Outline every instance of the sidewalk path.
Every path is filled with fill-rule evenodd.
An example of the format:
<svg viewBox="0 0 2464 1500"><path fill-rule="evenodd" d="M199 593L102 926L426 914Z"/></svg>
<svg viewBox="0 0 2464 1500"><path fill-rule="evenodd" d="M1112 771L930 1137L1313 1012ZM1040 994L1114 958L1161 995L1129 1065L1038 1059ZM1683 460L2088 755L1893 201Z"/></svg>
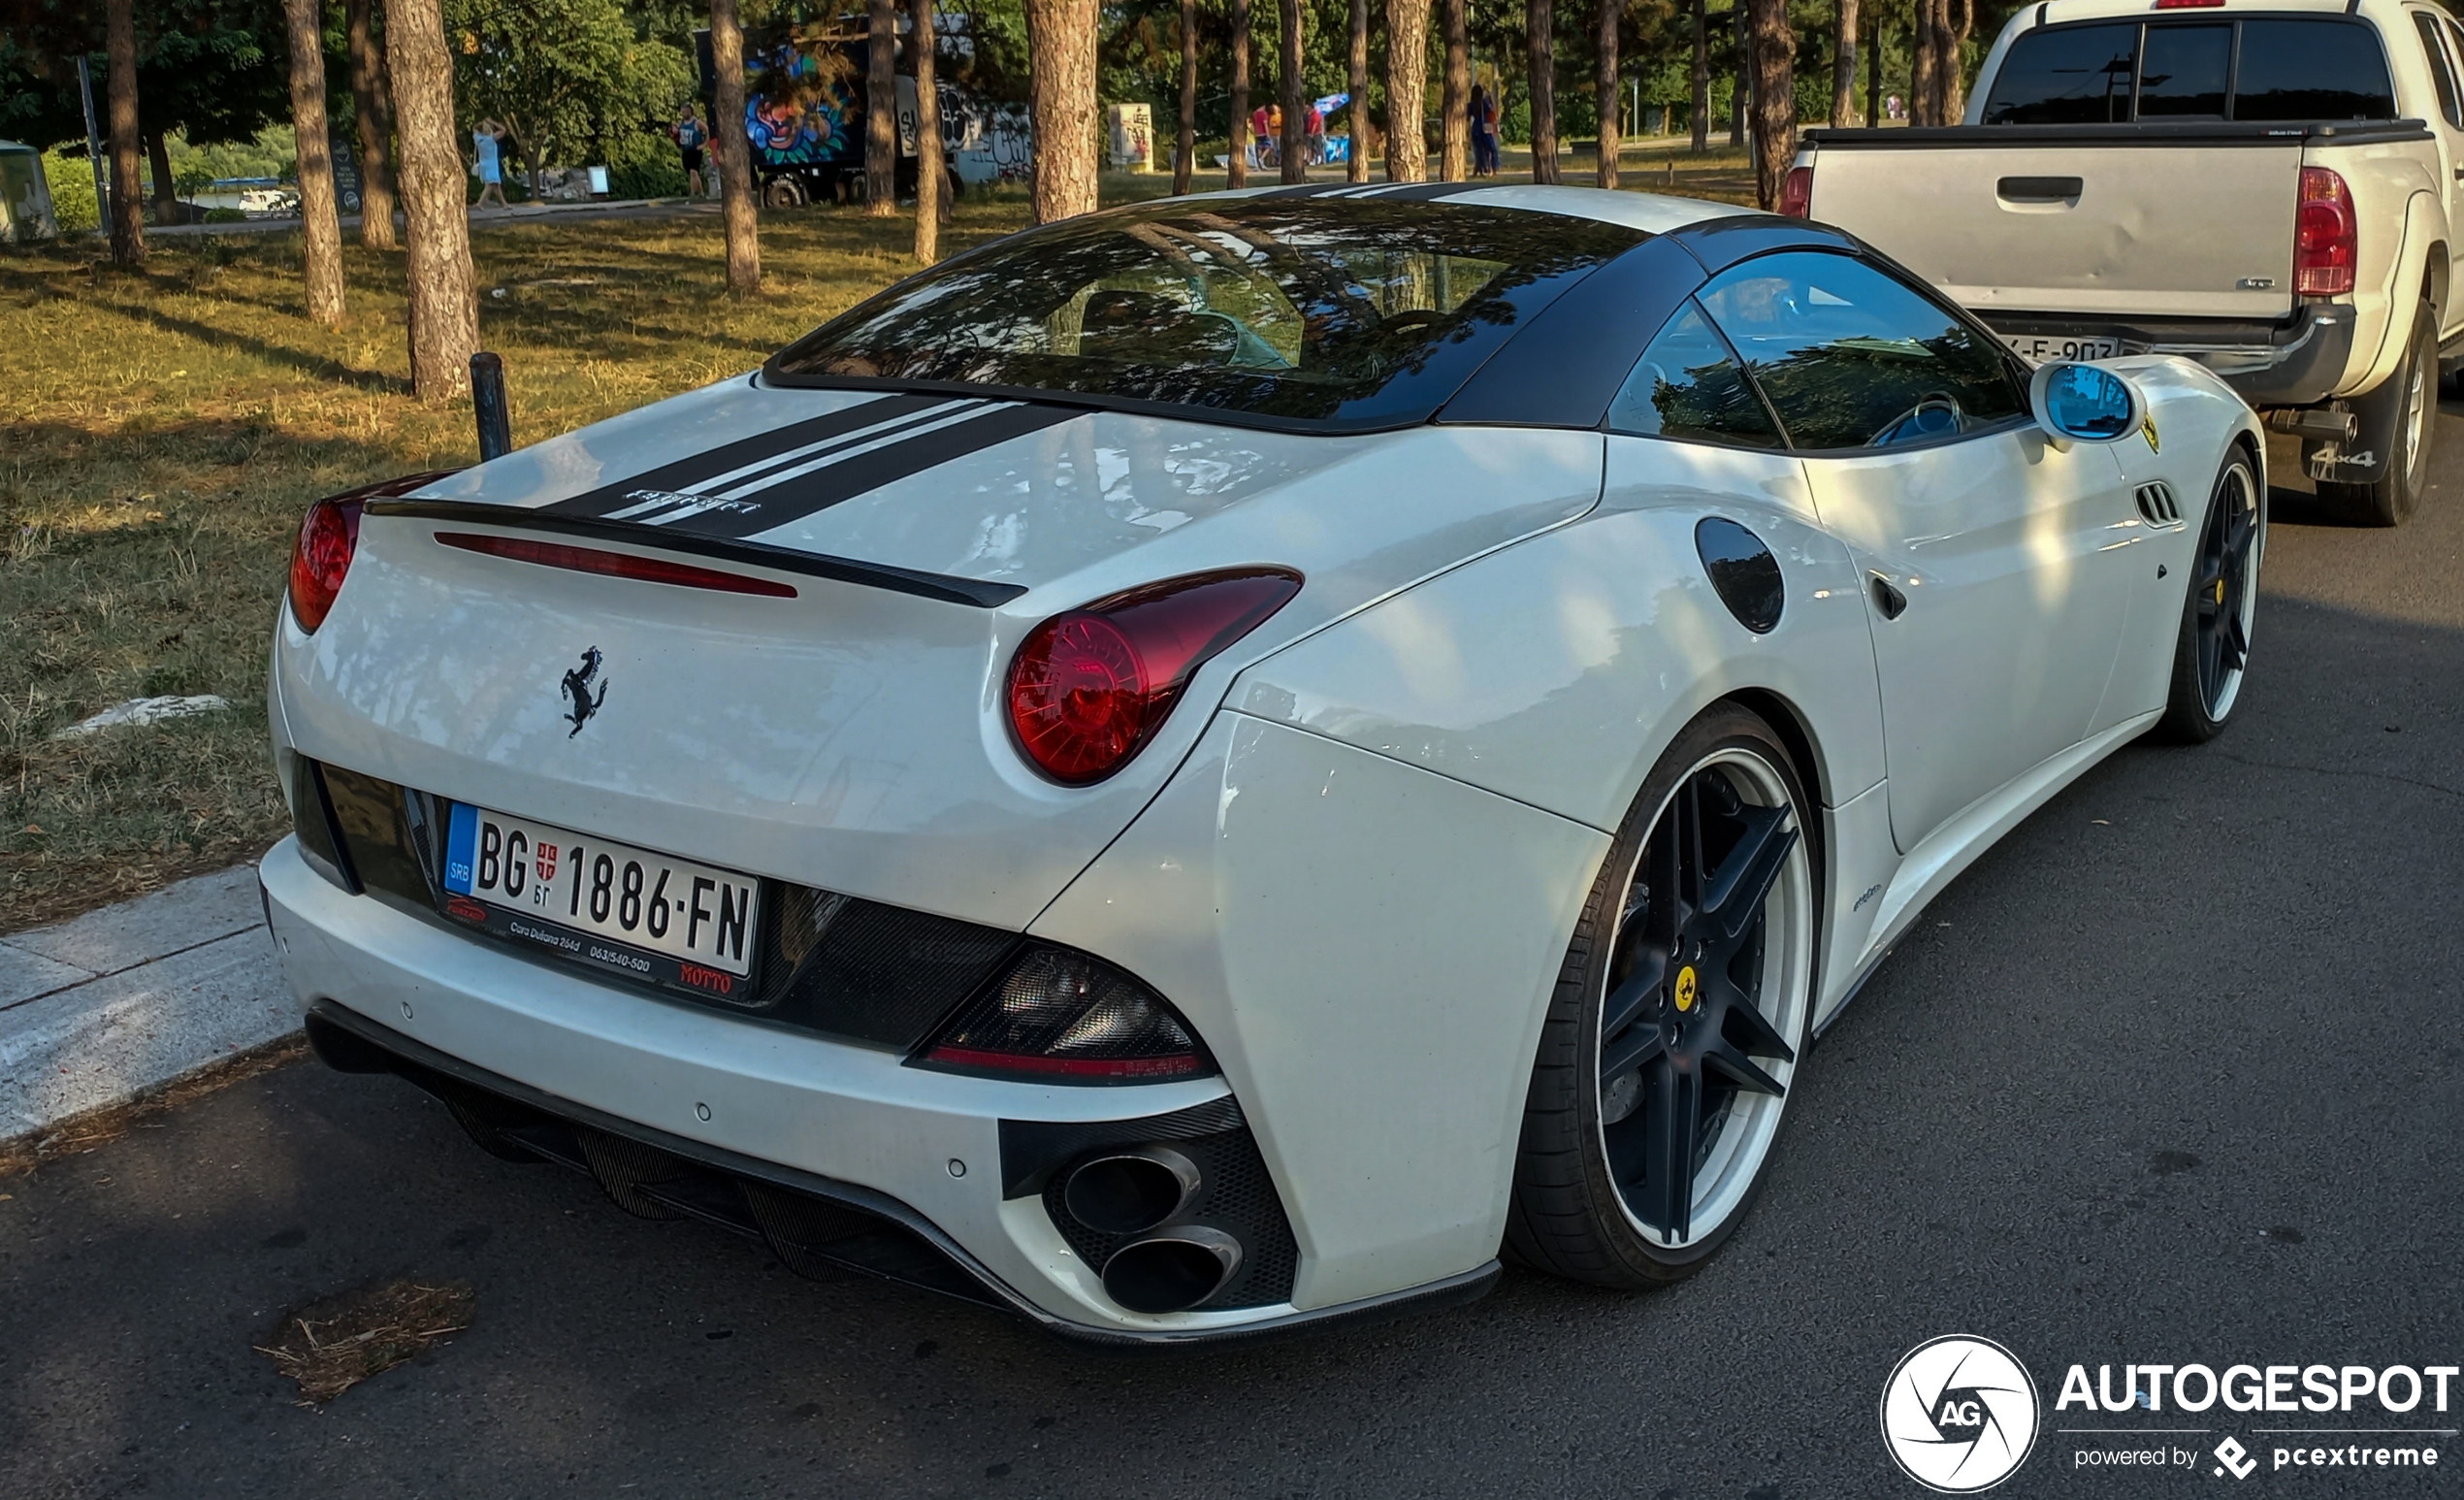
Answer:
<svg viewBox="0 0 2464 1500"><path fill-rule="evenodd" d="M269 942L253 865L242 865L50 927L0 937L0 1142L46 1131L75 1115L128 1102L197 1070L291 1034L301 1024Z"/></svg>

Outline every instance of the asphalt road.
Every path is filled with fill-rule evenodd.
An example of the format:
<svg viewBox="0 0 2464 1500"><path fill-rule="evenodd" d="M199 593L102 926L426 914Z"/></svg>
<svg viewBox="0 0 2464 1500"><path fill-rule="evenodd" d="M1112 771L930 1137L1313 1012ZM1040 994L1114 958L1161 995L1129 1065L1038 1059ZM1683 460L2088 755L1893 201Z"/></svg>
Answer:
<svg viewBox="0 0 2464 1500"><path fill-rule="evenodd" d="M1176 1495L1915 1496L1876 1436L1876 1400L1899 1354L1925 1338L1963 1330L2009 1345L2044 1389L2048 1425L2199 1426L2202 1448L2269 1418L2051 1412L2069 1363L2464 1364L2464 1209L2458 961L2464 951L2464 421L2452 407L2440 434L2442 485L2413 527L2383 534L2321 524L2298 485L2278 491L2254 664L2238 723L2206 749L2128 748L2036 815L1947 894L1811 1059L1766 1195L1726 1255L1693 1281L1650 1296L1613 1296L1519 1272L1475 1307L1250 1350L1151 1356L1089 1353L991 1315L871 1282L813 1286L717 1231L631 1220L574 1175L490 1160L408 1085L297 1066L226 1091L116 1143L0 1186L0 1494L16 1495ZM478 1305L467 1333L313 1412L259 1353L289 1307L400 1275L473 1282ZM2079 1449L2122 1440L2050 1432L2002 1494L2138 1495L2232 1483L2194 1469L2078 1472ZM2248 1484L2309 1495L2453 1493L2464 1440L2434 1472L2260 1471ZM2464 1425L2425 1408L2409 1418L2278 1417L2273 1425Z"/></svg>

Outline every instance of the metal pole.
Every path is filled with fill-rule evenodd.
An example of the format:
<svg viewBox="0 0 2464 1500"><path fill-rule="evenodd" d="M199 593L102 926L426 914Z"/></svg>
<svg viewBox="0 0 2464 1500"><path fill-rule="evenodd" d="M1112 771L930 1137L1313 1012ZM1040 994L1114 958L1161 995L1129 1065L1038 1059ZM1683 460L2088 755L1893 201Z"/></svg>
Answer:
<svg viewBox="0 0 2464 1500"><path fill-rule="evenodd" d="M492 461L511 450L508 408L503 363L499 354L482 350L470 356L470 381L481 462Z"/></svg>
<svg viewBox="0 0 2464 1500"><path fill-rule="evenodd" d="M99 210L98 224L107 231L111 221L108 181L93 102L88 56L81 53L77 61L90 162L94 177Z"/></svg>

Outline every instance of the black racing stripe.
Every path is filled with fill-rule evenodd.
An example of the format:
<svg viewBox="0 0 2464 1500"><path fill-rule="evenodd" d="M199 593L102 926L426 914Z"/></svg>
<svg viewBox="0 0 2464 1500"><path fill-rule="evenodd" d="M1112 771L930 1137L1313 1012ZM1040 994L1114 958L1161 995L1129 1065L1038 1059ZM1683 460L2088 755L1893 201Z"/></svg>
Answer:
<svg viewBox="0 0 2464 1500"><path fill-rule="evenodd" d="M1038 404L1025 404L995 408L978 416L829 465L761 491L759 509L714 509L691 515L656 529L733 539L757 535L958 458L1086 414L1079 408Z"/></svg>
<svg viewBox="0 0 2464 1500"><path fill-rule="evenodd" d="M634 492L675 492L690 484L751 465L777 454L952 402L952 397L897 393L764 432L692 455L543 507L543 513L595 518L640 504Z"/></svg>
<svg viewBox="0 0 2464 1500"><path fill-rule="evenodd" d="M1436 181L1402 185L1392 191L1385 191L1367 201L1389 202L1432 202L1509 184L1484 181Z"/></svg>
<svg viewBox="0 0 2464 1500"><path fill-rule="evenodd" d="M1362 184L1346 182L1309 183L1269 189L1249 195L1255 200L1320 198L1340 193L1358 193L1358 197L1339 201L1380 202L1429 202L1504 185L1486 181L1437 182ZM1375 187L1375 192L1359 192L1363 187Z"/></svg>

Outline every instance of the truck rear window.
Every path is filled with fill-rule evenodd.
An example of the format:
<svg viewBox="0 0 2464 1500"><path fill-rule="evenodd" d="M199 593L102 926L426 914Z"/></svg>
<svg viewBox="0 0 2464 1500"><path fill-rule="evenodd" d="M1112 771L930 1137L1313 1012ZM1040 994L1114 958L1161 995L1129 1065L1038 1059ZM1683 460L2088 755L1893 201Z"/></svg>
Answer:
<svg viewBox="0 0 2464 1500"><path fill-rule="evenodd" d="M2339 17L2252 17L2225 24L2094 23L2032 30L2015 40L1996 74L1979 117L1984 124L2084 124L2198 117L2278 122L2394 119L2393 88L2380 40L2367 24ZM2229 104L2225 98L2228 60L2238 51Z"/></svg>
<svg viewBox="0 0 2464 1500"><path fill-rule="evenodd" d="M2240 60L2234 103L2234 117L2243 121L2383 120L2397 117L2387 64L2377 36L2367 26L2341 19L2248 19L2241 22Z"/></svg>

